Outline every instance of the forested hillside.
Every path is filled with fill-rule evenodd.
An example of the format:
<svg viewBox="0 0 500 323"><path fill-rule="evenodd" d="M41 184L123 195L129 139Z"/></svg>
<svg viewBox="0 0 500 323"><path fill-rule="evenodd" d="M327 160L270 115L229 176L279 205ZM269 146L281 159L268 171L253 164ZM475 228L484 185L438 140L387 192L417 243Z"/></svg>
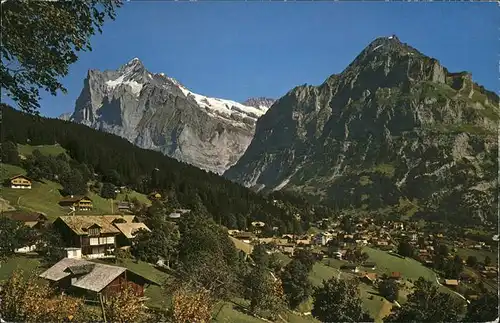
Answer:
<svg viewBox="0 0 500 323"><path fill-rule="evenodd" d="M278 195L265 197L237 184L231 182L215 174L204 171L165 156L158 152L142 149L117 136L94 130L86 126L57 119L43 118L26 114L2 104L2 143L11 142L18 144L47 145L58 144L65 149L69 156L91 172L107 177L106 181L119 186L127 186L139 192L147 194L155 190L164 194L170 205L191 208L210 214L218 223L231 228L246 228L250 220L258 220L266 222L270 226L277 226L283 231L301 231L307 228L309 222L326 214L328 210L316 207L314 216L310 205L303 199L279 194L279 199L286 203L280 203L280 207L273 205L272 200ZM295 219L294 214L301 214L301 221Z"/></svg>

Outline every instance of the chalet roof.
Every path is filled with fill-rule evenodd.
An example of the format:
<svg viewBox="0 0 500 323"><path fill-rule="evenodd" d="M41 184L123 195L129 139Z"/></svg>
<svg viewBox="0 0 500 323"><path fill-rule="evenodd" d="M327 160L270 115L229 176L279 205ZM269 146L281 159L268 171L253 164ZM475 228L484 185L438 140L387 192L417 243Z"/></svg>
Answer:
<svg viewBox="0 0 500 323"><path fill-rule="evenodd" d="M253 233L249 232L239 232L234 235L235 238L253 238L256 236Z"/></svg>
<svg viewBox="0 0 500 323"><path fill-rule="evenodd" d="M46 216L40 213L31 212L15 211L8 211L6 212L2 212L2 216L3 215L11 219L16 221L27 222L35 222L48 220Z"/></svg>
<svg viewBox="0 0 500 323"><path fill-rule="evenodd" d="M127 222L129 223L115 223L115 226L129 239L133 239L138 231L142 229L150 232L151 230L143 223L131 223Z"/></svg>
<svg viewBox="0 0 500 323"><path fill-rule="evenodd" d="M119 209L120 208L127 208L127 209L131 207L131 203L129 202L120 201L116 203Z"/></svg>
<svg viewBox="0 0 500 323"><path fill-rule="evenodd" d="M78 202L83 199L86 199L92 201L88 196L74 195L72 196L67 196L60 200L59 203L70 202L74 202L72 203Z"/></svg>
<svg viewBox="0 0 500 323"><path fill-rule="evenodd" d="M135 217L135 215L103 215L102 217L106 220L110 222L112 222L116 220L123 220L126 221L121 223L131 223L134 221Z"/></svg>
<svg viewBox="0 0 500 323"><path fill-rule="evenodd" d="M94 269L95 265L95 264L91 263L93 264L85 264L69 266L66 270L70 271L71 274L78 275L87 274L91 272Z"/></svg>
<svg viewBox="0 0 500 323"><path fill-rule="evenodd" d="M43 278L54 281L58 281L65 277L69 276L73 270L76 272L81 272L85 275L78 279L74 282L72 282L72 286L78 287L89 291L99 292L121 274L127 270L126 268L101 264L79 259L64 258L39 276ZM94 265L89 272L90 265Z"/></svg>
<svg viewBox="0 0 500 323"><path fill-rule="evenodd" d="M21 177L26 179L30 181L32 181L34 180L25 175L19 174L20 175L16 175L10 178L10 180L15 180L13 179L19 178Z"/></svg>
<svg viewBox="0 0 500 323"><path fill-rule="evenodd" d="M273 238L258 238L258 241L261 243L270 243L275 242L275 239Z"/></svg>
<svg viewBox="0 0 500 323"><path fill-rule="evenodd" d="M363 276L369 279L371 281L375 281L377 278L377 274L375 273L367 273Z"/></svg>
<svg viewBox="0 0 500 323"><path fill-rule="evenodd" d="M66 224L75 234L80 235L87 235L87 229L92 226L96 224L101 227L101 233L114 233L118 234L120 232L111 222L107 216L78 215L73 216L62 216L58 218Z"/></svg>
<svg viewBox="0 0 500 323"><path fill-rule="evenodd" d="M391 272L391 276L389 277L394 278L401 278L401 273L399 272Z"/></svg>

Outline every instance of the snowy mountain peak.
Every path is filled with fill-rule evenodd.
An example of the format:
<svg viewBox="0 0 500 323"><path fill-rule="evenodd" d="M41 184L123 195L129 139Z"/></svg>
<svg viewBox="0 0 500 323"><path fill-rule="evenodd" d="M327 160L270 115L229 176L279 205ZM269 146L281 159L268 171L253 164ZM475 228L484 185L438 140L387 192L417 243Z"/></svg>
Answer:
<svg viewBox="0 0 500 323"><path fill-rule="evenodd" d="M242 104L244 105L251 106L263 111L267 111L274 103L277 100L265 97L256 97L254 98L250 98L243 102Z"/></svg>
<svg viewBox="0 0 500 323"><path fill-rule="evenodd" d="M111 93L116 90L124 87L126 91L138 97L146 84L151 84L168 90L173 86L178 88L189 100L193 100L196 105L200 107L203 111L211 116L227 121L237 126L254 125L258 118L264 114L275 100L264 98L258 98L251 100L247 100L244 104L235 101L207 96L196 93L182 84L177 80L162 73L150 73L138 58L135 58L124 65L117 71L112 73L113 77L106 81L107 90Z"/></svg>
<svg viewBox="0 0 500 323"><path fill-rule="evenodd" d="M71 121L85 124L91 127L119 135L143 148L158 150L170 156L199 167L221 174L238 160L250 143L254 134L256 121L268 110L267 106L244 104L235 101L207 96L196 93L174 78L162 73L153 73L147 70L137 57L115 70L90 70L86 79L80 96L77 100Z"/></svg>

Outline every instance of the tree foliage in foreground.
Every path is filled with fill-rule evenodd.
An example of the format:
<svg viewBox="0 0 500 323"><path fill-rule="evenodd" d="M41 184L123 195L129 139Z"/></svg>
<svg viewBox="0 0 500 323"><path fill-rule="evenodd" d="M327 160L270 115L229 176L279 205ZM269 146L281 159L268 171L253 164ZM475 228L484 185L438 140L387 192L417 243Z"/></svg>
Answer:
<svg viewBox="0 0 500 323"><path fill-rule="evenodd" d="M309 268L307 263L302 262L300 258L295 258L288 264L287 264L281 274L281 277L283 285L283 289L289 306L293 309L297 308L302 302L308 299L312 292L312 284L309 279L309 274L311 266Z"/></svg>
<svg viewBox="0 0 500 323"><path fill-rule="evenodd" d="M450 294L439 292L437 286L421 277L414 283L414 290L412 294L408 295L408 300L405 305L397 309L383 320L386 322L458 322L462 311L463 305L457 301L456 297Z"/></svg>
<svg viewBox="0 0 500 323"><path fill-rule="evenodd" d="M194 289L183 287L178 289L173 293L172 304L172 318L174 323L197 322L208 322L211 320L214 303L210 295L210 292L202 288Z"/></svg>
<svg viewBox="0 0 500 323"><path fill-rule="evenodd" d="M90 39L96 32L101 32L106 17L115 19L115 9L121 5L121 1L117 0L46 1L16 1L9 0L1 2L1 32L2 38L0 76L0 85L7 95L17 102L21 109L28 112L38 112L40 95L39 88L43 89L55 96L58 89L65 93L65 89L58 79L68 74L69 65L77 61L77 52L91 50Z"/></svg>
<svg viewBox="0 0 500 323"><path fill-rule="evenodd" d="M276 319L281 310L284 308L284 295L281 280L266 268L257 266L256 265L246 279L246 289L247 293L246 297L250 300L250 311L255 314L264 315L272 319Z"/></svg>
<svg viewBox="0 0 500 323"><path fill-rule="evenodd" d="M384 277L382 281L379 283L378 287L380 294L388 300L392 302L396 301L398 297L399 293L399 288L397 282L392 279L390 279L386 277Z"/></svg>
<svg viewBox="0 0 500 323"><path fill-rule="evenodd" d="M333 276L330 280L324 281L322 286L316 288L313 295L314 302L312 311L311 312L314 317L323 322L363 322L372 321L368 315L363 310L357 284L353 281L338 279Z"/></svg>
<svg viewBox="0 0 500 323"><path fill-rule="evenodd" d="M14 254L16 249L34 244L36 241L36 237L37 235L35 230L27 226L22 222L13 220L5 216L0 216L0 258L9 256Z"/></svg>
<svg viewBox="0 0 500 323"><path fill-rule="evenodd" d="M487 292L482 294L480 298L471 302L468 306L467 312L463 321L466 322L491 322L495 320L499 315L499 301L498 294Z"/></svg>
<svg viewBox="0 0 500 323"><path fill-rule="evenodd" d="M106 300L105 307L106 319L112 322L124 323L127 322L148 322L149 318L148 314L145 312L142 299L137 296L132 288L128 287L123 287L120 293L113 295Z"/></svg>
<svg viewBox="0 0 500 323"><path fill-rule="evenodd" d="M67 321L78 315L83 310L83 301L79 299L67 296L56 296L53 290L50 289L47 284L43 284L37 283L36 277L32 276L25 278L22 271L15 271L5 283L1 286L0 293L0 310L1 316L4 320L12 322L56 322Z"/></svg>

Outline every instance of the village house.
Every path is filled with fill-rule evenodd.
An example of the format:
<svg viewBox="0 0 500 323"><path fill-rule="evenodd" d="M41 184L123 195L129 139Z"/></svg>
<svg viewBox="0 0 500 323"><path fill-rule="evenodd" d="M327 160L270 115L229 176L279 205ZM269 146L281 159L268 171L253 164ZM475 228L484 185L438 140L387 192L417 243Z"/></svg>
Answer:
<svg viewBox="0 0 500 323"><path fill-rule="evenodd" d="M284 254L291 256L293 256L295 249L295 244L293 243L284 241L284 239L281 239L277 241L276 245L276 249L280 251Z"/></svg>
<svg viewBox="0 0 500 323"><path fill-rule="evenodd" d="M389 242L384 240L379 240L381 241L377 241L377 246L381 247L385 247L389 246Z"/></svg>
<svg viewBox="0 0 500 323"><path fill-rule="evenodd" d="M362 264L363 267L372 269L373 270L377 269L376 268L376 263L374 262L366 262Z"/></svg>
<svg viewBox="0 0 500 323"><path fill-rule="evenodd" d="M148 199L152 200L150 201L157 200L158 200L162 198L161 194L157 192L150 192L152 193L148 194Z"/></svg>
<svg viewBox="0 0 500 323"><path fill-rule="evenodd" d="M89 197L85 196L78 196L70 195L72 196L67 196L58 202L60 206L73 208L77 211L85 211L92 210L93 206L92 200Z"/></svg>
<svg viewBox="0 0 500 323"><path fill-rule="evenodd" d="M242 241L246 243L250 243L252 240L256 239L256 237L253 233L249 232L238 232L233 235L234 238Z"/></svg>
<svg viewBox="0 0 500 323"><path fill-rule="evenodd" d="M117 237L117 246L126 249L132 246L134 240L138 233L142 230L149 232L151 231L144 223L136 222L128 222L124 220L121 222L114 222L115 227L121 232Z"/></svg>
<svg viewBox="0 0 500 323"><path fill-rule="evenodd" d="M261 244L270 244L274 243L276 239L271 237L267 237L269 238L258 238L257 241Z"/></svg>
<svg viewBox="0 0 500 323"><path fill-rule="evenodd" d="M371 285L375 283L377 280L377 274L375 273L365 273L361 278L361 280L367 284Z"/></svg>
<svg viewBox="0 0 500 323"><path fill-rule="evenodd" d="M131 207L132 209L132 203L124 201L120 201L116 203L116 205L118 212L127 213L132 213Z"/></svg>
<svg viewBox="0 0 500 323"><path fill-rule="evenodd" d="M340 250L333 253L333 257L336 259L338 259L342 260L345 256L347 252L347 250L343 249L344 250Z"/></svg>
<svg viewBox="0 0 500 323"><path fill-rule="evenodd" d="M14 189L31 189L32 187L32 179L31 179L24 175L17 175L9 179L10 185L10 187Z"/></svg>
<svg viewBox="0 0 500 323"><path fill-rule="evenodd" d="M341 267L340 269L348 271L355 273L356 273L360 270L359 269L355 264L346 264L342 266Z"/></svg>
<svg viewBox="0 0 500 323"><path fill-rule="evenodd" d="M137 297L143 297L145 289L150 285L160 285L144 277L123 267L107 265L88 261L81 259L76 259L64 258L41 274L39 277L46 279L50 282L50 285L59 291L77 296L82 296L87 299L92 299L96 300L101 299L105 300L109 297L120 293L123 287L127 286L132 289Z"/></svg>
<svg viewBox="0 0 500 323"><path fill-rule="evenodd" d="M239 250L245 254L245 256L246 256L250 255L253 251L254 246L251 244L235 238L231 236L230 235L230 239L234 244L237 250Z"/></svg>
<svg viewBox="0 0 500 323"><path fill-rule="evenodd" d="M457 287L459 285L459 281L455 279L445 279L443 284L446 286L451 287Z"/></svg>
<svg viewBox="0 0 500 323"><path fill-rule="evenodd" d="M296 240L296 244L298 245L302 245L307 246L311 245L311 239L309 237L305 236L303 236Z"/></svg>
<svg viewBox="0 0 500 323"><path fill-rule="evenodd" d="M142 229L148 231L150 230L142 223L134 223L135 215L126 216L114 215L104 216L94 216L77 215L73 216L64 216L57 218L54 222L54 227L60 232L66 247L81 249L81 256L88 258L103 258L114 257L113 252L117 247L130 246L133 239L138 231ZM72 252L72 257L76 257L76 253Z"/></svg>
<svg viewBox="0 0 500 323"><path fill-rule="evenodd" d="M394 280L396 281L400 281L402 277L401 273L399 272L391 272L390 276L389 277L389 278Z"/></svg>
<svg viewBox="0 0 500 323"><path fill-rule="evenodd" d="M10 211L2 212L2 215L12 220L21 222L25 225L32 228L37 228L37 229L41 228L47 224L48 218L44 214L36 212L29 212L21 211L15 210L17 211Z"/></svg>
<svg viewBox="0 0 500 323"><path fill-rule="evenodd" d="M168 215L168 218L173 219L173 220L180 219L183 215L188 214L192 211L189 209L175 209L173 212Z"/></svg>
<svg viewBox="0 0 500 323"><path fill-rule="evenodd" d="M232 236L237 233L241 232L240 230L236 229L228 229L227 231L230 236Z"/></svg>
<svg viewBox="0 0 500 323"><path fill-rule="evenodd" d="M26 226L37 229L43 228L46 224L48 219L44 214L32 212L14 211L8 211L6 212L2 212L1 216L3 216L12 220L23 223ZM17 253L25 253L32 252L36 250L36 242L13 250Z"/></svg>
<svg viewBox="0 0 500 323"><path fill-rule="evenodd" d="M323 246L327 244L332 238L332 234L327 232L322 232L313 237L313 243L317 245L321 245Z"/></svg>

